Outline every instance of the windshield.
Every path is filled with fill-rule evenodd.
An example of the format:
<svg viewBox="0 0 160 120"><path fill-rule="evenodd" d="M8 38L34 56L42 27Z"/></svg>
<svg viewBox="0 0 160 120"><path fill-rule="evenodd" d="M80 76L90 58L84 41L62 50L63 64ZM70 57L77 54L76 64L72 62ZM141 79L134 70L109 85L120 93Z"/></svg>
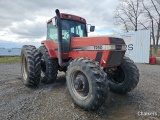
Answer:
<svg viewBox="0 0 160 120"><path fill-rule="evenodd" d="M62 18L62 40L64 39L68 41L69 42L71 37L86 37L87 35L86 24L80 22L69 20L63 20ZM47 27L47 38L48 40L52 40L57 43L58 43L58 38L57 27L53 26L52 22L48 24Z"/></svg>
<svg viewBox="0 0 160 120"><path fill-rule="evenodd" d="M67 20L62 20L62 36L66 38L69 37L86 37L87 36L86 25L86 24L75 21Z"/></svg>

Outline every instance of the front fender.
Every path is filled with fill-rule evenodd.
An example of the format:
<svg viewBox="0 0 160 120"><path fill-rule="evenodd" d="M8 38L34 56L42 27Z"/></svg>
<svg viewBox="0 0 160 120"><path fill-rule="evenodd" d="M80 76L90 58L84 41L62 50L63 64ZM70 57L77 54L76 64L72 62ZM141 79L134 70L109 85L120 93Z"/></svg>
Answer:
<svg viewBox="0 0 160 120"><path fill-rule="evenodd" d="M52 41L54 40L45 40L40 43L45 46L47 48L50 58L57 58L58 54L57 51L58 47L59 46Z"/></svg>

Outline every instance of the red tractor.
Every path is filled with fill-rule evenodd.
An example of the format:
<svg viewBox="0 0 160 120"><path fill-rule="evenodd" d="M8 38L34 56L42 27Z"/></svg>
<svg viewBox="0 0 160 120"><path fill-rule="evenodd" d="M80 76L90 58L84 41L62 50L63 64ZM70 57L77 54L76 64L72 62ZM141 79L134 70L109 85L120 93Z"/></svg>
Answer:
<svg viewBox="0 0 160 120"><path fill-rule="evenodd" d="M40 81L47 84L52 83L57 79L58 70L66 72L66 80L68 89L71 96L74 102L81 107L87 109L96 109L102 105L106 101L109 89L113 92L121 94L127 93L133 90L137 85L139 81L139 71L133 61L128 58L124 56L126 49L125 43L123 39L119 38L111 37L88 37L87 33L86 20L81 17L69 14L60 13L58 9L56 11L56 16L50 19L47 23L47 40L41 42L41 46L37 49L31 45L23 45L21 52L21 63L22 79L23 83L27 86L37 86ZM94 31L95 26L90 26L90 31Z"/></svg>

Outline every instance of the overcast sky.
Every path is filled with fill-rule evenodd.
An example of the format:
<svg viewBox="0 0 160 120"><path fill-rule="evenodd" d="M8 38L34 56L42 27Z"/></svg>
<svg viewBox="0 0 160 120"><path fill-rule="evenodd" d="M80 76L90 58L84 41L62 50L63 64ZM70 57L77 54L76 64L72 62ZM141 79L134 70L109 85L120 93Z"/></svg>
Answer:
<svg viewBox="0 0 160 120"><path fill-rule="evenodd" d="M88 21L86 22L96 26L96 31L101 31L105 34L105 30L109 31L110 29L112 33L112 31L117 28L114 26L113 21L114 11L118 3L118 0L101 0L97 1L89 0L0 0L0 42L6 42L4 41L11 42L9 41L20 43L26 44L26 43L30 44L31 43L39 43L46 38L46 21L52 17L55 16L55 9L59 8L60 12L74 14L83 17Z"/></svg>

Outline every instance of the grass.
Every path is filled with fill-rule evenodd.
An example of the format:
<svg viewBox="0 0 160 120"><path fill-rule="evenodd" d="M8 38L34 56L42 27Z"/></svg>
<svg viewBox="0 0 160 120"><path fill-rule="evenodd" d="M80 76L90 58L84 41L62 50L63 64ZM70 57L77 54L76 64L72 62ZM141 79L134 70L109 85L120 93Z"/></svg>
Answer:
<svg viewBox="0 0 160 120"><path fill-rule="evenodd" d="M1 57L0 55L0 63L7 63L20 62L20 56L15 56L11 57L13 56Z"/></svg>

